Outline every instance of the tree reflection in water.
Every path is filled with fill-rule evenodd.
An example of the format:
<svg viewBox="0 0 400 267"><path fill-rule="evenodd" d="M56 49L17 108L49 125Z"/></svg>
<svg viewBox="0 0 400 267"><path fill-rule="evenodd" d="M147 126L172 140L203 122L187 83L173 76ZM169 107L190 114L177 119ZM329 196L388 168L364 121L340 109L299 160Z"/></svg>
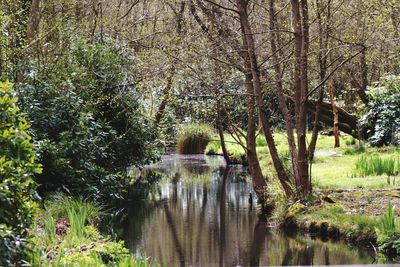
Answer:
<svg viewBox="0 0 400 267"><path fill-rule="evenodd" d="M371 258L368 253L350 248L342 243L325 242L305 236L288 236L281 232L267 227L265 222L259 221L257 214L257 206L250 210L249 195L252 191L252 186L249 182L244 171L238 167L225 168L222 158L199 155L183 156L176 156L171 155L164 158L162 162L148 168L162 173L163 177L157 186L159 191L157 195L150 191L148 199L134 202L128 211L125 221L121 226L124 238L129 249L134 253L140 253L157 261L166 266L224 266L241 265L246 266L269 265L334 264L371 263Z"/></svg>

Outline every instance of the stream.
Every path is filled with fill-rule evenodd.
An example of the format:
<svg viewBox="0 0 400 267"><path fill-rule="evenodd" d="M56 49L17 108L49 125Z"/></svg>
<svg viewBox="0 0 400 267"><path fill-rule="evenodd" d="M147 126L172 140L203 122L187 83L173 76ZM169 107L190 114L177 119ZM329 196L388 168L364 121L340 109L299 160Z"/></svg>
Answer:
<svg viewBox="0 0 400 267"><path fill-rule="evenodd" d="M147 167L143 172L159 176L158 183L145 190L135 189L132 193L132 199L118 230L132 254L144 255L164 266L206 266L311 265L370 264L374 261L371 253L348 245L341 241L324 240L306 235L289 235L260 220L257 214L256 198L250 205L249 195L252 191L252 186L245 170L240 167L232 167L228 170L225 169L223 158L218 156L190 155L165 155L159 163Z"/></svg>

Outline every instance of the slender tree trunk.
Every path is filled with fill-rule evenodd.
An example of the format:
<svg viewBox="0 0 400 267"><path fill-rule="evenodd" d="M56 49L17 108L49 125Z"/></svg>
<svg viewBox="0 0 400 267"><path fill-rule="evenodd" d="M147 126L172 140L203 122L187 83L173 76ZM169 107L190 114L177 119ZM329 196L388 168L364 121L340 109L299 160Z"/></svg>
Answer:
<svg viewBox="0 0 400 267"><path fill-rule="evenodd" d="M38 31L39 23L40 2L40 1L41 0L32 0L30 12L30 17L27 29L27 32L26 36L28 43L32 42L36 35Z"/></svg>
<svg viewBox="0 0 400 267"><path fill-rule="evenodd" d="M316 0L317 16L318 28L319 34L318 38L319 48L318 57L320 77L320 82L324 81L326 76L327 68L327 64L329 56L328 52L329 42L330 21L331 15L331 0L328 0L326 4L326 16L323 16L324 10L321 4L321 0ZM314 115L314 123L311 140L308 149L309 158L310 166L310 170L309 174L311 180L311 172L312 164L318 138L318 134L320 126L320 119L321 107L323 100L325 86L320 86L318 98L316 105L316 111ZM323 17L327 17L325 21L323 21Z"/></svg>
<svg viewBox="0 0 400 267"><path fill-rule="evenodd" d="M292 10L292 22L294 29L295 45L295 49L294 53L295 57L295 70L294 75L295 97L296 126L297 132L298 156L298 163L299 177L296 178L296 184L301 195L299 196L303 199L306 199L311 192L311 182L309 181L308 164L308 153L306 143L306 136L307 114L306 105L308 89L308 49L309 45L308 28L308 6L306 0L291 0Z"/></svg>
<svg viewBox="0 0 400 267"><path fill-rule="evenodd" d="M335 99L335 88L332 79L328 82L329 94L331 103L334 117L333 133L335 138L335 146L333 147L340 147L340 142L339 123L339 118L338 111Z"/></svg>
<svg viewBox="0 0 400 267"><path fill-rule="evenodd" d="M247 139L246 141L247 145L247 149L246 153L248 162L249 171L252 177L253 184L254 190L259 198L264 199L265 192L266 188L266 181L263 175L259 162L256 151L256 114L255 107L256 105L254 96L254 92L252 80L252 76L250 70L250 65L248 61L249 60L245 60L245 64L247 72L245 75L246 90L248 95L247 106L248 116L247 135Z"/></svg>
<svg viewBox="0 0 400 267"><path fill-rule="evenodd" d="M279 33L277 23L277 19L275 15L275 6L274 4L275 0L270 0L270 6L269 11L270 21L271 43L271 50L273 62L275 73L275 78L277 94L278 95L279 107L283 115L285 122L289 147L291 156L292 168L294 177L298 177L298 172L297 151L294 133L292 118L286 103L286 99L284 95L284 91L282 79L281 57L277 47L279 42Z"/></svg>
<svg viewBox="0 0 400 267"><path fill-rule="evenodd" d="M220 139L221 146L223 153L223 155L227 165L230 165L231 163L229 154L227 150L225 141L224 137L223 124L222 115L221 117L222 110L219 103L218 107L217 116L217 127Z"/></svg>
<svg viewBox="0 0 400 267"><path fill-rule="evenodd" d="M179 62L175 59L174 59L170 68L170 70L168 76L166 85L163 90L162 95L163 95L162 100L159 107L158 108L155 118L155 123L157 126L160 122L164 114L165 109L171 97L171 92L173 83L173 79L175 75L176 71L176 67L174 66ZM170 6L176 16L176 35L179 39L182 35L183 13L184 13L186 4L182 1L180 4L180 8L178 13L173 7L174 6Z"/></svg>
<svg viewBox="0 0 400 267"><path fill-rule="evenodd" d="M40 4L40 0L32 0L30 10L30 14L28 23L26 31L26 41L28 44L32 42L36 36L39 26L39 22ZM16 84L20 83L24 81L24 76L23 71L19 71L16 78Z"/></svg>
<svg viewBox="0 0 400 267"><path fill-rule="evenodd" d="M157 111L155 118L155 123L157 126L160 122L164 114L167 104L170 100L171 96L170 95L172 89L173 79L173 78L175 74L175 67L176 66L172 65L167 79L167 82L162 92L162 99Z"/></svg>
<svg viewBox="0 0 400 267"><path fill-rule="evenodd" d="M256 98L258 110L266 140L268 145L272 160L279 179L284 190L287 196L290 197L293 195L293 191L291 187L291 183L290 179L287 174L279 157L271 130L266 115L263 102L261 84L259 70L256 57L255 50L255 46L250 24L248 19L247 8L247 1L243 0L237 0L236 3L237 3L245 46L245 51L247 51L247 55L246 58L248 58L250 65L250 72L252 76L253 92Z"/></svg>
<svg viewBox="0 0 400 267"><path fill-rule="evenodd" d="M364 104L368 104L368 98L366 94L367 89L368 85L368 68L366 56L367 50L365 47L362 52L360 57L361 69L361 85L359 89L357 91L360 98L363 102Z"/></svg>

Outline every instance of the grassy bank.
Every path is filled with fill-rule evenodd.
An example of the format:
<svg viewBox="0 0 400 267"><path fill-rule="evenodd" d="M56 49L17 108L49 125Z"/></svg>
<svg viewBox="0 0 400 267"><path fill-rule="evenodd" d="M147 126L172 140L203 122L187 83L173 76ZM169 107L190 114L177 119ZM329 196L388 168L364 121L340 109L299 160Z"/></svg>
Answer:
<svg viewBox="0 0 400 267"><path fill-rule="evenodd" d="M362 144L350 136L344 135L340 136L341 147L334 149L334 136L320 135L318 139L315 159L312 165L312 179L314 191L314 195L306 206L296 203L290 206L282 199L277 199L281 204L277 205L274 216L277 222L290 228L297 228L302 231L316 235L344 239L356 245L369 248L376 247L379 253L388 255L392 258L396 258L400 253L400 228L396 218L388 218L389 202L393 210L393 216L400 213L400 201L398 197L400 185L400 149L395 147L384 147L380 148L372 147L367 144ZM260 135L257 139L257 151L264 174L273 178L275 173L264 137ZM286 134L279 132L274 134L278 151L285 164L290 164ZM228 152L234 157L243 158L244 150L232 137L226 134ZM207 146L206 153L221 153L219 142L214 140ZM279 186L277 182L272 182L272 187ZM390 229L386 229L389 224L395 225Z"/></svg>
<svg viewBox="0 0 400 267"><path fill-rule="evenodd" d="M375 189L394 188L400 186L400 179L393 181L393 175L389 185L386 174L374 174L366 175L358 174L356 168L357 162L366 157L378 157L384 159L394 159L398 161L400 158L400 148L388 147L378 148L372 147L367 144L361 144L351 136L343 135L340 138L342 147L334 148L334 136L319 135L317 146L317 154L312 166L312 178L314 189ZM261 134L257 138L257 151L263 171L269 177L275 173L265 139ZM274 134L278 152L287 165L289 162L289 153L286 136L283 132L278 132ZM227 148L232 157L236 158L239 163L245 156L245 151L230 135L226 134ZM214 154L222 154L221 148L217 136L208 145L205 153ZM318 151L322 152L318 154Z"/></svg>
<svg viewBox="0 0 400 267"><path fill-rule="evenodd" d="M397 214L396 209L400 203L399 199L394 196L398 196L398 190L389 189L387 190L355 190L349 191L333 192L329 195L325 195L319 194L314 201L307 206L297 203L294 204L288 208L283 216L282 226L285 228L296 229L309 234L337 239L343 239L357 246L375 250L377 258L379 263L400 262L400 225Z"/></svg>
<svg viewBox="0 0 400 267"><path fill-rule="evenodd" d="M29 261L32 266L52 266L56 267L61 266L65 267L84 266L104 266L127 267L136 267L155 266L146 259L133 257L125 247L123 241L114 241L112 238L101 235L97 227L100 219L104 214L101 207L87 201L70 199L62 196L58 196L52 200L47 202L44 209L38 214L36 225L30 232L32 237Z"/></svg>

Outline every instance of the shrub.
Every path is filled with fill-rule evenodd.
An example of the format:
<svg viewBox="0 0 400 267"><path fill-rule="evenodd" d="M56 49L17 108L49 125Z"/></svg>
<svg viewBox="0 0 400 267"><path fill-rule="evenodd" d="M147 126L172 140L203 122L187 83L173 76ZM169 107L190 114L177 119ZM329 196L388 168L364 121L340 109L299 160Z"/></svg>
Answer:
<svg viewBox="0 0 400 267"><path fill-rule="evenodd" d="M189 124L185 124L187 125L183 125L179 132L177 140L177 152L180 154L203 154L207 146L210 141L212 134L212 129L207 125Z"/></svg>
<svg viewBox="0 0 400 267"><path fill-rule="evenodd" d="M390 76L382 78L374 87L369 88L368 93L369 102L367 108L367 110L360 120L361 125L362 125L369 130L367 134L372 145L377 146L390 145L388 144L400 145L400 76Z"/></svg>
<svg viewBox="0 0 400 267"><path fill-rule="evenodd" d="M33 173L40 173L40 166L35 163L35 158L34 147L30 137L27 132L29 126L16 104L17 99L10 83L0 83L0 190L0 266L10 264L17 259L22 251L20 244L27 235L27 230L33 222L34 215L37 207L36 185L32 179Z"/></svg>
<svg viewBox="0 0 400 267"><path fill-rule="evenodd" d="M38 158L44 167L44 172L36 177L41 193L52 191L61 191L77 195L87 195L94 199L101 198L122 198L125 193L128 180L126 175L128 166L145 164L157 158L157 133L154 126L143 114L144 108L140 100L140 93L136 90L132 76L127 67L133 64L124 53L124 49L112 42L90 43L75 36L67 43L70 47L61 53L53 63L50 59L44 67L32 61L26 74L25 82L18 87L21 100L21 106L30 118L34 140L37 145Z"/></svg>

